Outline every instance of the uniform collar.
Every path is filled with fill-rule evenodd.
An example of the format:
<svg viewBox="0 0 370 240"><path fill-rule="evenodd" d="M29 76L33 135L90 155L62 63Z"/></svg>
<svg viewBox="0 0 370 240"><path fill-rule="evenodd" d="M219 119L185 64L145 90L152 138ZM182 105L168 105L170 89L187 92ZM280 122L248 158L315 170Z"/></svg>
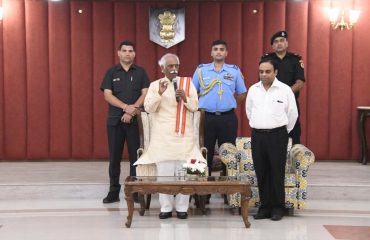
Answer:
<svg viewBox="0 0 370 240"><path fill-rule="evenodd" d="M275 78L270 88L275 87L280 87L280 82L275 76ZM258 85L256 86L264 88L262 82L263 81L259 81Z"/></svg>
<svg viewBox="0 0 370 240"><path fill-rule="evenodd" d="M215 68L215 64L213 61L209 66L208 70L211 70L216 72ZM226 71L225 68L226 63L224 63L220 71L220 72L225 71Z"/></svg>
<svg viewBox="0 0 370 240"><path fill-rule="evenodd" d="M287 51L285 55L282 59L284 59L290 56L291 55L293 54ZM273 57L274 57L278 59L280 59L276 53L277 52L273 52Z"/></svg>
<svg viewBox="0 0 370 240"><path fill-rule="evenodd" d="M121 64L120 63L116 65L116 69L119 70L124 70ZM134 69L138 68L136 67L138 66L133 63L130 67L129 70Z"/></svg>

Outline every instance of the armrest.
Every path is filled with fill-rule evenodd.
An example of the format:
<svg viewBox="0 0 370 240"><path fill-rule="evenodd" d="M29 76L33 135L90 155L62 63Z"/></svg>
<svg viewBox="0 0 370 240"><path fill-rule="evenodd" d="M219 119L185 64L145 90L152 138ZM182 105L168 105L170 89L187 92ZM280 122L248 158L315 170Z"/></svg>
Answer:
<svg viewBox="0 0 370 240"><path fill-rule="evenodd" d="M208 151L207 148L203 147L201 147L200 150L204 158L207 160L207 155Z"/></svg>
<svg viewBox="0 0 370 240"><path fill-rule="evenodd" d="M141 147L137 149L137 158L138 158L144 153L144 149Z"/></svg>
<svg viewBox="0 0 370 240"><path fill-rule="evenodd" d="M301 144L295 144L292 148L290 152L290 157L292 158L292 162L295 167L297 171L302 172L303 177L306 177L309 166L314 163L315 159L314 153L309 149L305 146Z"/></svg>
<svg viewBox="0 0 370 240"><path fill-rule="evenodd" d="M219 149L219 155L221 159L222 163L226 165L227 175L230 176L234 176L238 174L239 174L239 169L238 169L240 161L240 158L237 157L238 152L237 147L230 143L225 143L221 145Z"/></svg>

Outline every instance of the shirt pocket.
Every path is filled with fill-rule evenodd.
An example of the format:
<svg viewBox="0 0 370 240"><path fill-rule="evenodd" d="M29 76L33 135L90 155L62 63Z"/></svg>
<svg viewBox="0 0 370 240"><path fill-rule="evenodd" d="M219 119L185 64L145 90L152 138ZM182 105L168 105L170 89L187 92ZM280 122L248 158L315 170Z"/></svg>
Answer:
<svg viewBox="0 0 370 240"><path fill-rule="evenodd" d="M273 99L272 106L272 111L273 115L277 116L281 116L285 114L285 106L286 104L285 99L281 99L277 98L279 99Z"/></svg>
<svg viewBox="0 0 370 240"><path fill-rule="evenodd" d="M118 93L123 91L123 85L121 81L121 80L119 81L114 81L113 84L113 91L114 93Z"/></svg>
<svg viewBox="0 0 370 240"><path fill-rule="evenodd" d="M223 80L222 82L223 86L227 88L229 90L231 91L229 92L234 92L235 88L235 81L233 80Z"/></svg>

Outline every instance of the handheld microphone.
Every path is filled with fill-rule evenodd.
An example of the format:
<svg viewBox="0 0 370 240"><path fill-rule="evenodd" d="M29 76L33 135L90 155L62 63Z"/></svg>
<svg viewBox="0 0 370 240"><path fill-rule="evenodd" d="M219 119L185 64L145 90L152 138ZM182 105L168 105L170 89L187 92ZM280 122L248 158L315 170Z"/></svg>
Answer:
<svg viewBox="0 0 370 240"><path fill-rule="evenodd" d="M177 80L176 78L172 80L173 82L175 93L177 89L178 89ZM179 102L180 100L179 96L176 96L176 101Z"/></svg>

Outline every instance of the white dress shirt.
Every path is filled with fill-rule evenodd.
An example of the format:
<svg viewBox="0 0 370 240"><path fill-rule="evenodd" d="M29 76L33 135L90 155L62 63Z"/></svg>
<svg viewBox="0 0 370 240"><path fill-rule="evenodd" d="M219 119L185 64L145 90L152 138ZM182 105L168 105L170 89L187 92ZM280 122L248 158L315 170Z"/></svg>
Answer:
<svg viewBox="0 0 370 240"><path fill-rule="evenodd" d="M248 92L246 100L246 113L249 120L249 124L252 128L259 129L271 129L283 126L286 126L288 133L293 129L298 116L298 112L295 98L293 92L289 86L281 82L276 77L268 90L265 89L261 81L251 86Z"/></svg>

